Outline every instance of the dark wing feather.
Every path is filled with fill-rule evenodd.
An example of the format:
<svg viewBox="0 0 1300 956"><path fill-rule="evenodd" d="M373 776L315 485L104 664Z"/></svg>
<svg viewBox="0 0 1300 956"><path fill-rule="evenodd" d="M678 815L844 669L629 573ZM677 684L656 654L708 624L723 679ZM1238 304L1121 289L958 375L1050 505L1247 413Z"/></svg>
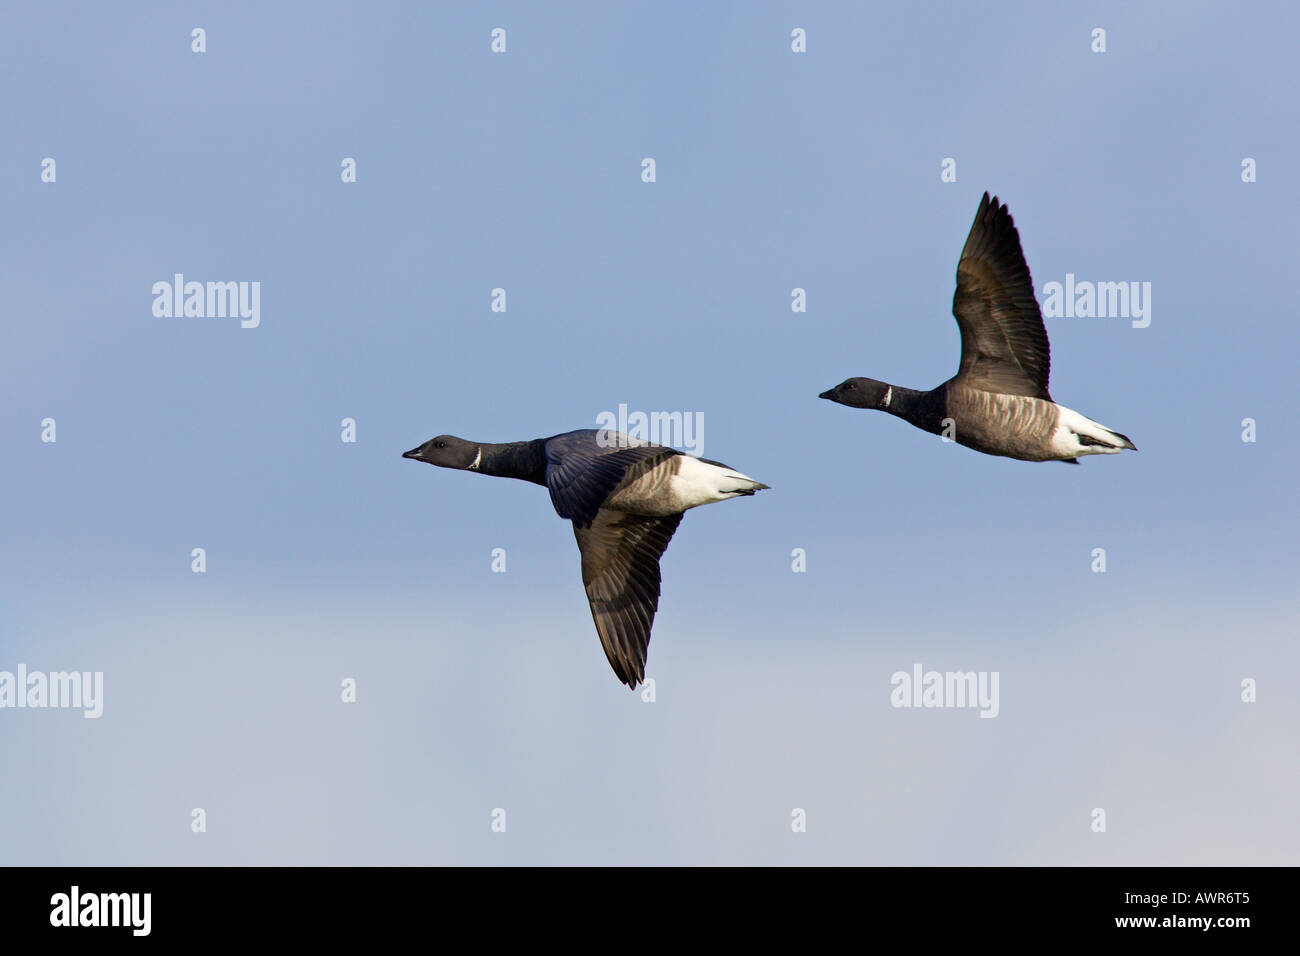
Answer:
<svg viewBox="0 0 1300 956"><path fill-rule="evenodd" d="M658 463L679 454L674 449L652 444L623 447L600 448L593 437L594 431L557 436L548 441L546 447L547 462L546 480L553 504L560 517L573 520L576 526L585 527L592 523L598 511L612 492L624 481L641 474Z"/></svg>
<svg viewBox="0 0 1300 956"><path fill-rule="evenodd" d="M1047 389L1050 371L1050 347L1015 224L1006 207L985 192L959 260L953 310L961 332L962 358L956 381L971 387L988 391L1051 400Z"/></svg>
<svg viewBox="0 0 1300 956"><path fill-rule="evenodd" d="M651 630L659 599L661 580L659 562L683 516L681 513L656 518L600 509L590 527L573 526L581 555L582 576L596 628L609 663L620 680L633 688L643 680Z"/></svg>

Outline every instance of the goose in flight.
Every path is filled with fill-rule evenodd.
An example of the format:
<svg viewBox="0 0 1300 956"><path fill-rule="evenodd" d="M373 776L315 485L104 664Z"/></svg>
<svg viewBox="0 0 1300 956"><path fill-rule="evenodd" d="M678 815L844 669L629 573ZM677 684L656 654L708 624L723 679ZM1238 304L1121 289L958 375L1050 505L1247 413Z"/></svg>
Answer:
<svg viewBox="0 0 1300 956"><path fill-rule="evenodd" d="M659 562L687 509L754 493L768 487L719 462L697 458L664 446L647 443L612 430L587 429L527 441L499 444L472 442L448 435L437 436L401 456L441 467L519 479L546 486L558 516L571 521L581 556L581 571L595 626L608 660L619 680L634 689L644 678L650 634L659 599L661 579Z"/></svg>
<svg viewBox="0 0 1300 956"><path fill-rule="evenodd" d="M846 406L883 410L931 433L939 434L983 453L1030 461L1062 461L1078 465L1078 455L1115 454L1136 447L1129 438L1053 401L1048 390L1050 363L1049 343L1015 225L1007 207L985 192L960 256L953 310L961 335L961 362L956 376L926 392L865 378L851 378L818 396Z"/></svg>

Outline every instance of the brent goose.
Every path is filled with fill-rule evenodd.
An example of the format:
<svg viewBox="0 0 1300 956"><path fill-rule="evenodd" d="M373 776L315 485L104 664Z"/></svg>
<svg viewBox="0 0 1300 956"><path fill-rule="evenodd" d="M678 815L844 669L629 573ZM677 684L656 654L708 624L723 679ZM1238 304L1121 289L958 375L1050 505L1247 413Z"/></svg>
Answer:
<svg viewBox="0 0 1300 956"><path fill-rule="evenodd" d="M439 466L525 480L548 487L556 513L572 521L581 557L582 576L596 628L609 662L619 679L633 689L643 679L650 633L660 594L660 560L686 509L755 493L768 487L721 463L695 457L610 430L571 431L549 438L501 444L478 443L447 435L435 437L401 456Z"/></svg>
<svg viewBox="0 0 1300 956"><path fill-rule="evenodd" d="M851 378L818 396L851 407L884 410L919 427L985 453L1030 461L1062 461L1078 464L1077 455L1112 454L1136 447L1127 437L1053 401L1048 391L1050 364L1049 344L1016 227L1007 209L985 191L959 260L953 310L961 335L961 361L957 375L927 393L866 378Z"/></svg>

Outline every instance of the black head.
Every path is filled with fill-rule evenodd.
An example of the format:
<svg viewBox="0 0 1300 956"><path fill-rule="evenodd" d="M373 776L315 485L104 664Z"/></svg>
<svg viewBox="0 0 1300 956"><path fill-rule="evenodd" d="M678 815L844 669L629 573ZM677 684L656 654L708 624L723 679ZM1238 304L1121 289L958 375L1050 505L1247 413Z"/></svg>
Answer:
<svg viewBox="0 0 1300 956"><path fill-rule="evenodd" d="M481 446L450 435L440 435L403 454L402 457L424 462L441 467L459 469L477 469L481 460Z"/></svg>
<svg viewBox="0 0 1300 956"><path fill-rule="evenodd" d="M891 388L888 384L869 378L855 377L846 380L834 388L820 394L818 397L851 407L881 409L887 407L886 400Z"/></svg>

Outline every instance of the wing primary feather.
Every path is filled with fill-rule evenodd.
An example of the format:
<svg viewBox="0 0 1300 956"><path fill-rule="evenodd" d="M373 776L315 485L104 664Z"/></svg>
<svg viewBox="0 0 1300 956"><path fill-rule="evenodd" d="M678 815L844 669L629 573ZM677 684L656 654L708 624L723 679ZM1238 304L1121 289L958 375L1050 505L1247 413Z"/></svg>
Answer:
<svg viewBox="0 0 1300 956"><path fill-rule="evenodd" d="M600 509L588 526L580 526L574 521L575 536L581 554L582 576L594 622L608 661L619 680L633 688L644 679L649 640L661 590L659 562L683 516L679 513L663 517L651 517Z"/></svg>
<svg viewBox="0 0 1300 956"><path fill-rule="evenodd" d="M1051 400L1048 390L1050 374L1050 346L1017 230L1007 207L985 192L959 259L953 311L961 332L962 354L956 381L975 389Z"/></svg>

